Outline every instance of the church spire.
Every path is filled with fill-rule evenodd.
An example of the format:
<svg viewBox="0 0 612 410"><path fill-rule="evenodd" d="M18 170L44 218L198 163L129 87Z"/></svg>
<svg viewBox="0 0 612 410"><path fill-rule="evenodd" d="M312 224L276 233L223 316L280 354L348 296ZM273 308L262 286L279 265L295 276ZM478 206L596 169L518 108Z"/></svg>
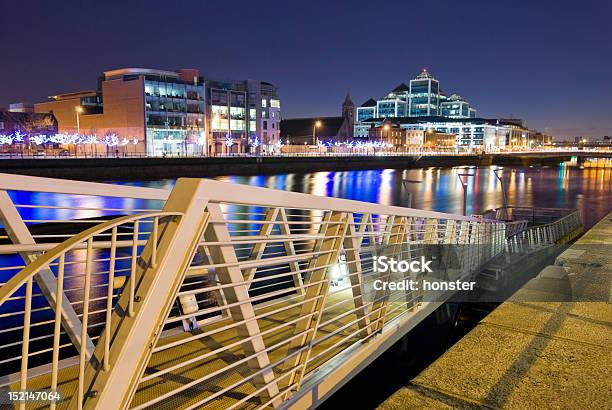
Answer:
<svg viewBox="0 0 612 410"><path fill-rule="evenodd" d="M347 92L343 105L350 105L354 106L354 104L351 98L350 93L347 89Z"/></svg>

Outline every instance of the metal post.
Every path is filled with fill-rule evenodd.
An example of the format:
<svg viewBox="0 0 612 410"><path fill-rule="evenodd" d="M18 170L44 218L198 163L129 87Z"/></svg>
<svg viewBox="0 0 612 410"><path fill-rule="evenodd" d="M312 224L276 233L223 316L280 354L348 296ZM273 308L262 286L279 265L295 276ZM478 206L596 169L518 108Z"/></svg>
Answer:
<svg viewBox="0 0 612 410"><path fill-rule="evenodd" d="M461 174L457 174L460 181L462 185L463 191L463 215L466 216L467 210L467 181L462 178L463 177L468 178L466 177L474 176L474 174L472 173L459 173Z"/></svg>
<svg viewBox="0 0 612 410"><path fill-rule="evenodd" d="M496 177L499 181L501 185L502 195L503 205L507 212L508 205L507 194L504 185L502 177L498 172L503 170L503 168L498 168L493 170L493 172Z"/></svg>
<svg viewBox="0 0 612 410"><path fill-rule="evenodd" d="M408 188L408 184L418 184L424 182L421 180L417 180L403 179L402 182L404 187L408 193L408 202L407 206L408 208L412 208L412 194L410 190Z"/></svg>

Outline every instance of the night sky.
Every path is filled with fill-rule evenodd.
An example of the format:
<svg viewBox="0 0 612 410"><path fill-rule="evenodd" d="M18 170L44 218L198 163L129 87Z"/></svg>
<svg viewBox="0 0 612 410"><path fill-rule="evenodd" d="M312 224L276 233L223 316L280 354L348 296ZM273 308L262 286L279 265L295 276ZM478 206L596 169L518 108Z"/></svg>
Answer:
<svg viewBox="0 0 612 410"><path fill-rule="evenodd" d="M95 88L97 76L104 70L123 67L198 68L206 76L237 79L254 78L271 82L279 87L284 118L336 115L348 89L357 105L370 97L380 97L401 82L408 82L424 67L440 80L443 90L463 95L484 117L521 117L531 127L563 137L612 135L612 1L433 1L335 1L154 1L26 1L0 0L0 30L2 65L0 79L0 107L13 102L41 102L51 94Z"/></svg>

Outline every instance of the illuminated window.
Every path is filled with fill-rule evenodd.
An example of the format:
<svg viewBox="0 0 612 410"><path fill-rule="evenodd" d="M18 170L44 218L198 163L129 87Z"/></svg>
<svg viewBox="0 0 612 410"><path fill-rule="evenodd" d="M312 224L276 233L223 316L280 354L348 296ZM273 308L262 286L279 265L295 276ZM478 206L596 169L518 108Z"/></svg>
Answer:
<svg viewBox="0 0 612 410"><path fill-rule="evenodd" d="M255 119L256 117L256 109L254 108L250 108L249 111L249 115L250 119Z"/></svg>
<svg viewBox="0 0 612 410"><path fill-rule="evenodd" d="M262 99L262 107L267 107L267 101L266 99Z"/></svg>
<svg viewBox="0 0 612 410"><path fill-rule="evenodd" d="M276 108L280 108L280 101L277 99L270 99L270 107Z"/></svg>
<svg viewBox="0 0 612 410"><path fill-rule="evenodd" d="M226 106L211 105L212 119L211 124L212 130L228 130L228 110Z"/></svg>
<svg viewBox="0 0 612 410"><path fill-rule="evenodd" d="M230 117L233 119L244 119L245 115L245 109L241 107L231 107L230 110Z"/></svg>
<svg viewBox="0 0 612 410"><path fill-rule="evenodd" d="M244 131L245 129L245 121L241 120L230 119L231 130L233 131L237 131L236 130L240 131Z"/></svg>

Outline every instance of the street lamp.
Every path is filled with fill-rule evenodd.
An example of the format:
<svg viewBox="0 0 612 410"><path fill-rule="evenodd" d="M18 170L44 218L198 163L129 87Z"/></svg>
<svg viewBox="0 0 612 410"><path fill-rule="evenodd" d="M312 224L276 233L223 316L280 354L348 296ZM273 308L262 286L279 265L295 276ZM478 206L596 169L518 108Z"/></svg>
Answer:
<svg viewBox="0 0 612 410"><path fill-rule="evenodd" d="M463 215L466 216L467 200L467 177L472 177L475 175L472 173L459 173L461 174L457 174L460 181L462 185L463 191Z"/></svg>
<svg viewBox="0 0 612 410"><path fill-rule="evenodd" d="M322 124L321 121L318 120L314 123L313 128L313 145L317 146L316 142L316 138L315 136L316 134L316 129L317 127L321 127Z"/></svg>
<svg viewBox="0 0 612 410"><path fill-rule="evenodd" d="M504 185L501 174L497 174L503 170L503 168L502 168L495 168L497 169L493 169L493 172L496 177L499 181L501 185L502 195L503 201L503 205L507 213L508 204L506 191Z"/></svg>
<svg viewBox="0 0 612 410"><path fill-rule="evenodd" d="M80 106L76 106L75 109L76 113L77 127L77 134L80 134L80 115L83 111L83 108Z"/></svg>
<svg viewBox="0 0 612 410"><path fill-rule="evenodd" d="M412 192L408 189L408 184L419 184L423 182L422 180L417 180L403 179L402 181L403 185L406 190L408 194L408 206L406 207L411 208L412 206Z"/></svg>

